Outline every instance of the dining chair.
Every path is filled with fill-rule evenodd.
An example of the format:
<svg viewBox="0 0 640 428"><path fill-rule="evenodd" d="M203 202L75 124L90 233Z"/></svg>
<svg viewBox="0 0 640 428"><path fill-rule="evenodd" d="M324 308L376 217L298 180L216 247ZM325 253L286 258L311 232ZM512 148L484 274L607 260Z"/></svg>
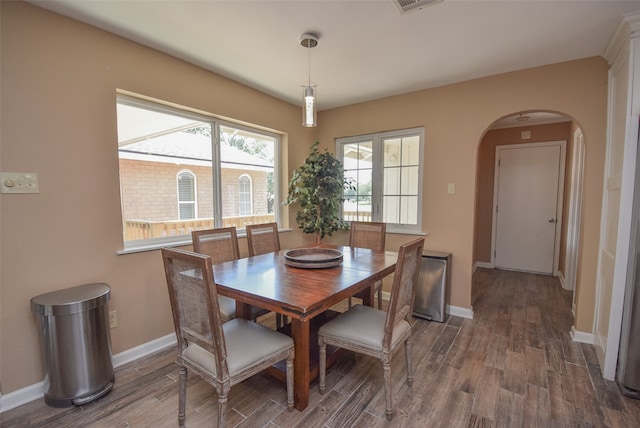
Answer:
<svg viewBox="0 0 640 428"><path fill-rule="evenodd" d="M249 225L245 225L249 255L252 256L281 251L280 250L280 244L277 223L273 222L269 223ZM276 313L276 327L281 328L286 322L286 316L284 319L281 314Z"/></svg>
<svg viewBox="0 0 640 428"><path fill-rule="evenodd" d="M267 253L280 251L280 244L277 223L271 223L258 224L250 225L246 225L246 232L249 255L253 256Z"/></svg>
<svg viewBox="0 0 640 428"><path fill-rule="evenodd" d="M218 397L218 427L224 427L226 420L226 405L231 387L282 360L286 360L286 376L287 404L290 411L293 406L293 376L294 342L290 337L249 320L236 318L224 323L220 317L219 304L210 256L182 250L162 248L162 255L178 345L177 362L179 366L179 426L183 427L185 423L186 397L188 371L195 373L214 387Z"/></svg>
<svg viewBox="0 0 640 428"><path fill-rule="evenodd" d="M350 227L349 247L353 247L366 248L379 251L385 251L386 223L376 222L352 221ZM378 301L378 309L382 309L382 281L378 281L373 285ZM348 301L348 308L352 306L351 296ZM355 295L355 297L362 298L363 294L362 292Z"/></svg>
<svg viewBox="0 0 640 428"><path fill-rule="evenodd" d="M223 263L239 259L240 255L236 227L226 227L220 228L192 231L192 240L194 252L210 256L213 264ZM224 322L236 317L236 303L234 299L224 296L219 295L218 297L221 316ZM254 319L269 312L268 310L253 306L251 308L251 319Z"/></svg>
<svg viewBox="0 0 640 428"><path fill-rule="evenodd" d="M400 246L389 303L387 312L368 306L356 305L322 326L318 333L319 355L319 390L322 395L325 390L326 366L326 346L331 345L378 358L382 360L386 406L386 417L390 421L393 417L391 374L391 358L404 342L407 371L407 384L411 387L413 380L411 357L411 332L412 310L424 241L424 237Z"/></svg>

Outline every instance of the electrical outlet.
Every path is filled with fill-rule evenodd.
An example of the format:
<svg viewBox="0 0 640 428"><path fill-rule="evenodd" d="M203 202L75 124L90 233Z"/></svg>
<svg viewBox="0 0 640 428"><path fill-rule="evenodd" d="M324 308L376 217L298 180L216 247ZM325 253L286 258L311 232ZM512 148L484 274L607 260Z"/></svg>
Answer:
<svg viewBox="0 0 640 428"><path fill-rule="evenodd" d="M117 327L117 311L115 310L109 312L109 316L110 328L112 329Z"/></svg>
<svg viewBox="0 0 640 428"><path fill-rule="evenodd" d="M39 193L38 173L22 173L2 172L0 175L0 187L1 193Z"/></svg>

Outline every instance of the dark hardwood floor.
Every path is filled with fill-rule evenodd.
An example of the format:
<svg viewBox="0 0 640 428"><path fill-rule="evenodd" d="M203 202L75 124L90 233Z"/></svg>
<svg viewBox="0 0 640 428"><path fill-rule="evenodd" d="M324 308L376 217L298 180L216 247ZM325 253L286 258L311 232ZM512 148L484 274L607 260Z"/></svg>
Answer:
<svg viewBox="0 0 640 428"><path fill-rule="evenodd" d="M403 351L396 354L393 363L395 418L389 422L385 420L382 372L379 361L365 356L349 357L328 370L326 395L320 396L315 381L312 387L309 406L304 412L287 412L285 386L265 374L254 377L230 389L228 426L249 427L511 427L640 427L640 402L623 397L615 384L601 377L593 346L573 342L568 334L571 326L571 293L564 291L555 277L485 269L479 269L474 275L473 320L450 316L445 324L415 319L413 339L415 379L412 388L406 385ZM117 368L114 390L102 399L79 407L53 409L38 400L1 414L1 427L177 427L177 367L173 362L175 350L170 349ZM209 385L193 376L188 387L187 423L188 427L211 427L216 421L216 396ZM262 322L273 323L272 317Z"/></svg>

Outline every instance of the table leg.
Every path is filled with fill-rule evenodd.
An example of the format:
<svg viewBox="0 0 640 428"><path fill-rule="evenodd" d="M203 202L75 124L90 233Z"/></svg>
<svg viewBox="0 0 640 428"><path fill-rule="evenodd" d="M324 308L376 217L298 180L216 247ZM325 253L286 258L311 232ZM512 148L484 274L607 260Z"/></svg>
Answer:
<svg viewBox="0 0 640 428"><path fill-rule="evenodd" d="M292 332L295 348L294 371L294 407L300 411L304 410L308 405L310 377L310 357L309 353L310 345L310 322L293 318L291 324Z"/></svg>
<svg viewBox="0 0 640 428"><path fill-rule="evenodd" d="M239 318L247 319L251 319L251 305L236 300L236 317Z"/></svg>
<svg viewBox="0 0 640 428"><path fill-rule="evenodd" d="M374 289L374 284L372 284L372 285L363 291L361 293L361 297L363 301L363 305L367 306L374 307L374 296L375 292Z"/></svg>

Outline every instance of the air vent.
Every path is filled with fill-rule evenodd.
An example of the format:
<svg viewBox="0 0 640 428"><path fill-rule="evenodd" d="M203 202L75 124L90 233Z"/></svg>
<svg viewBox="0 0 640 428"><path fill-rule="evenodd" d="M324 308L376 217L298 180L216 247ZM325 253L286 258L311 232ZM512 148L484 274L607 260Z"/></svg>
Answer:
<svg viewBox="0 0 640 428"><path fill-rule="evenodd" d="M403 14L419 10L425 7L439 3L440 3L444 0L392 0L397 7L401 14Z"/></svg>

